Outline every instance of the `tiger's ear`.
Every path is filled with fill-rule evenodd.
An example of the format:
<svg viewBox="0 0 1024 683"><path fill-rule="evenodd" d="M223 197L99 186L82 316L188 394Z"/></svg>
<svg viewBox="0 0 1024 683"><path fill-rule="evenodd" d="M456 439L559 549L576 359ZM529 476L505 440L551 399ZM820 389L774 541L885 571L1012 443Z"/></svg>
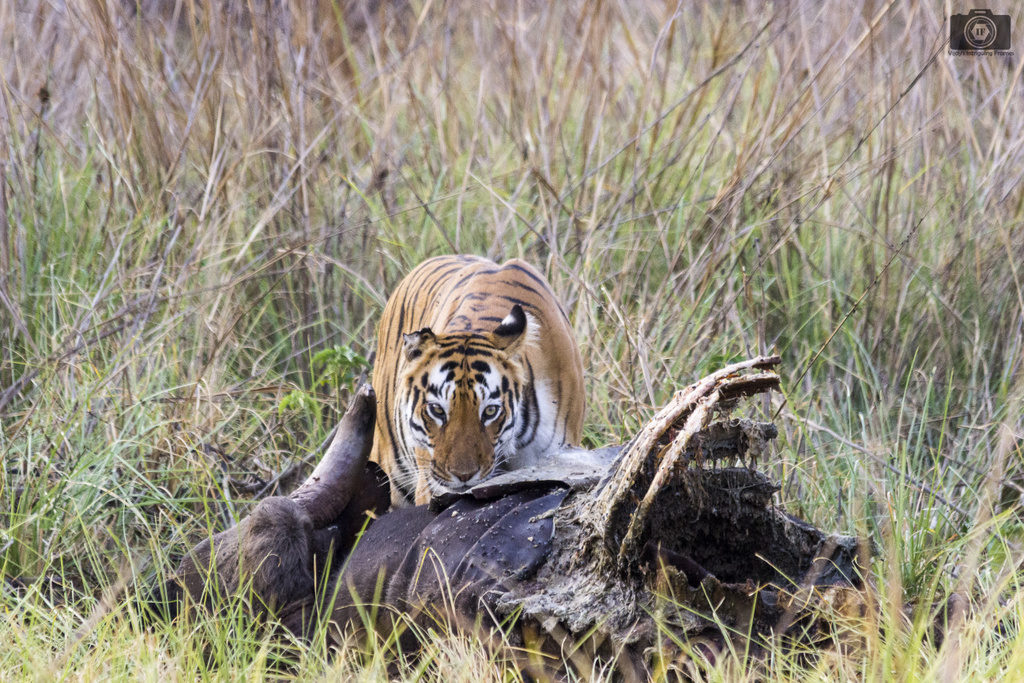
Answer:
<svg viewBox="0 0 1024 683"><path fill-rule="evenodd" d="M515 304L508 315L501 322L494 331L492 335L493 345L498 349L503 350L510 355L517 352L526 338L527 324L527 318L520 304Z"/></svg>
<svg viewBox="0 0 1024 683"><path fill-rule="evenodd" d="M428 326L418 331L402 335L405 355L407 360L412 360L422 355L424 346L434 342L436 338L434 334Z"/></svg>

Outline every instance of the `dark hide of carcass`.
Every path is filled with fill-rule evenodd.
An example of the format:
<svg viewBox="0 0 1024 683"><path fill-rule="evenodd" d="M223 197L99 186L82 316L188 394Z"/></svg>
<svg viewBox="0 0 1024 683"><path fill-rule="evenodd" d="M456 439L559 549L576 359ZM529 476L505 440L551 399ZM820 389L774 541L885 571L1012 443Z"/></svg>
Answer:
<svg viewBox="0 0 1024 683"><path fill-rule="evenodd" d="M588 652L615 656L631 672L643 671L653 651L663 652L666 643L722 643L732 630L752 640L798 631L803 634L826 632L810 617L821 605L846 611L864 609L855 538L826 534L773 506L774 482L750 466L727 467L737 459L752 463L776 435L774 425L726 416L740 398L778 388L777 357L736 363L684 389L623 447L554 454L550 466L503 473L467 491L430 505L386 511L389 490L379 468L366 461L373 433L374 395L365 385L355 397L326 455L307 482L290 496L263 499L240 524L196 546L182 562L170 592L189 602L210 605L240 592L252 598L257 610L272 610L284 626L302 637L327 618L335 634L354 628L392 629L396 613L427 624L440 617L456 627L505 630L505 641L567 657L583 639ZM368 625L364 605L377 605L376 622ZM369 510L374 518L353 548Z"/></svg>

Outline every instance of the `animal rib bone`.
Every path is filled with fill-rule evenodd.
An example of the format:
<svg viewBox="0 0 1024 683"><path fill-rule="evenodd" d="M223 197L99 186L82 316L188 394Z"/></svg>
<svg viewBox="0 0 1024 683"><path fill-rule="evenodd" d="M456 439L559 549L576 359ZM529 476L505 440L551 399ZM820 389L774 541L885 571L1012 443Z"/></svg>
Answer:
<svg viewBox="0 0 1024 683"><path fill-rule="evenodd" d="M594 518L592 523L611 549L615 538L623 538L616 552L620 563L638 555L640 533L645 524L652 502L677 471L689 461L688 454L695 454L699 465L702 449L694 447L698 433L708 428L716 410L729 410L737 398L779 388L779 376L771 370L742 375L743 370L772 368L782 361L777 355L755 358L730 365L677 392L669 403L656 414L625 447L615 465L602 482L593 503ZM612 528L630 508L628 526L621 536ZM658 466L653 475L646 479L645 472L649 470L652 455ZM774 437L774 427L765 425L760 428L763 440L769 430ZM635 510L631 510L639 490L644 490Z"/></svg>

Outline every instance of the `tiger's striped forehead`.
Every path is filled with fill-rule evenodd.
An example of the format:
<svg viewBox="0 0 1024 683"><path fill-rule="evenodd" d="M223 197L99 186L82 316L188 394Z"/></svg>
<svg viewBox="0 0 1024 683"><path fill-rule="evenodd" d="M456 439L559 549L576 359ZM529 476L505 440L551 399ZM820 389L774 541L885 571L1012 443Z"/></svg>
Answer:
<svg viewBox="0 0 1024 683"><path fill-rule="evenodd" d="M418 387L424 394L427 401L434 401L447 405L457 392L475 395L479 405L496 400L504 393L509 391L508 369L494 357L486 357L471 353L454 353L449 355L441 355L421 365L418 374Z"/></svg>

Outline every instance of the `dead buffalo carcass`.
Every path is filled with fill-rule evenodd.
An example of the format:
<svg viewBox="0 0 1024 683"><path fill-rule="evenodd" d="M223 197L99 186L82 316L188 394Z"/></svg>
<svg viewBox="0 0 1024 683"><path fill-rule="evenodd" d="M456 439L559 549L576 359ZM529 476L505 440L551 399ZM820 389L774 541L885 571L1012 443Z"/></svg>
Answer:
<svg viewBox="0 0 1024 683"><path fill-rule="evenodd" d="M730 365L682 390L623 447L559 453L547 467L503 473L459 495L424 506L385 511L389 500L386 478L367 458L372 440L375 396L368 386L359 389L326 454L307 481L288 497L265 498L240 524L196 546L182 562L173 586L186 601L208 604L243 591L260 610L272 610L286 627L302 637L327 618L334 633L366 627L364 604L384 605L377 615L403 613L417 619L447 618L455 625L492 629L503 623L512 642L568 654L583 639L589 652L613 654L631 668L647 666L650 654L667 643L722 642L731 626L749 638L782 634L822 601L860 606L856 540L823 533L771 504L777 486L764 474L748 466L726 467L737 459L752 464L777 434L773 424L727 417L740 398L778 388L777 357L763 357ZM395 621L381 615L371 628L390 629ZM352 547L369 511L376 517ZM322 582L316 574L338 567Z"/></svg>

